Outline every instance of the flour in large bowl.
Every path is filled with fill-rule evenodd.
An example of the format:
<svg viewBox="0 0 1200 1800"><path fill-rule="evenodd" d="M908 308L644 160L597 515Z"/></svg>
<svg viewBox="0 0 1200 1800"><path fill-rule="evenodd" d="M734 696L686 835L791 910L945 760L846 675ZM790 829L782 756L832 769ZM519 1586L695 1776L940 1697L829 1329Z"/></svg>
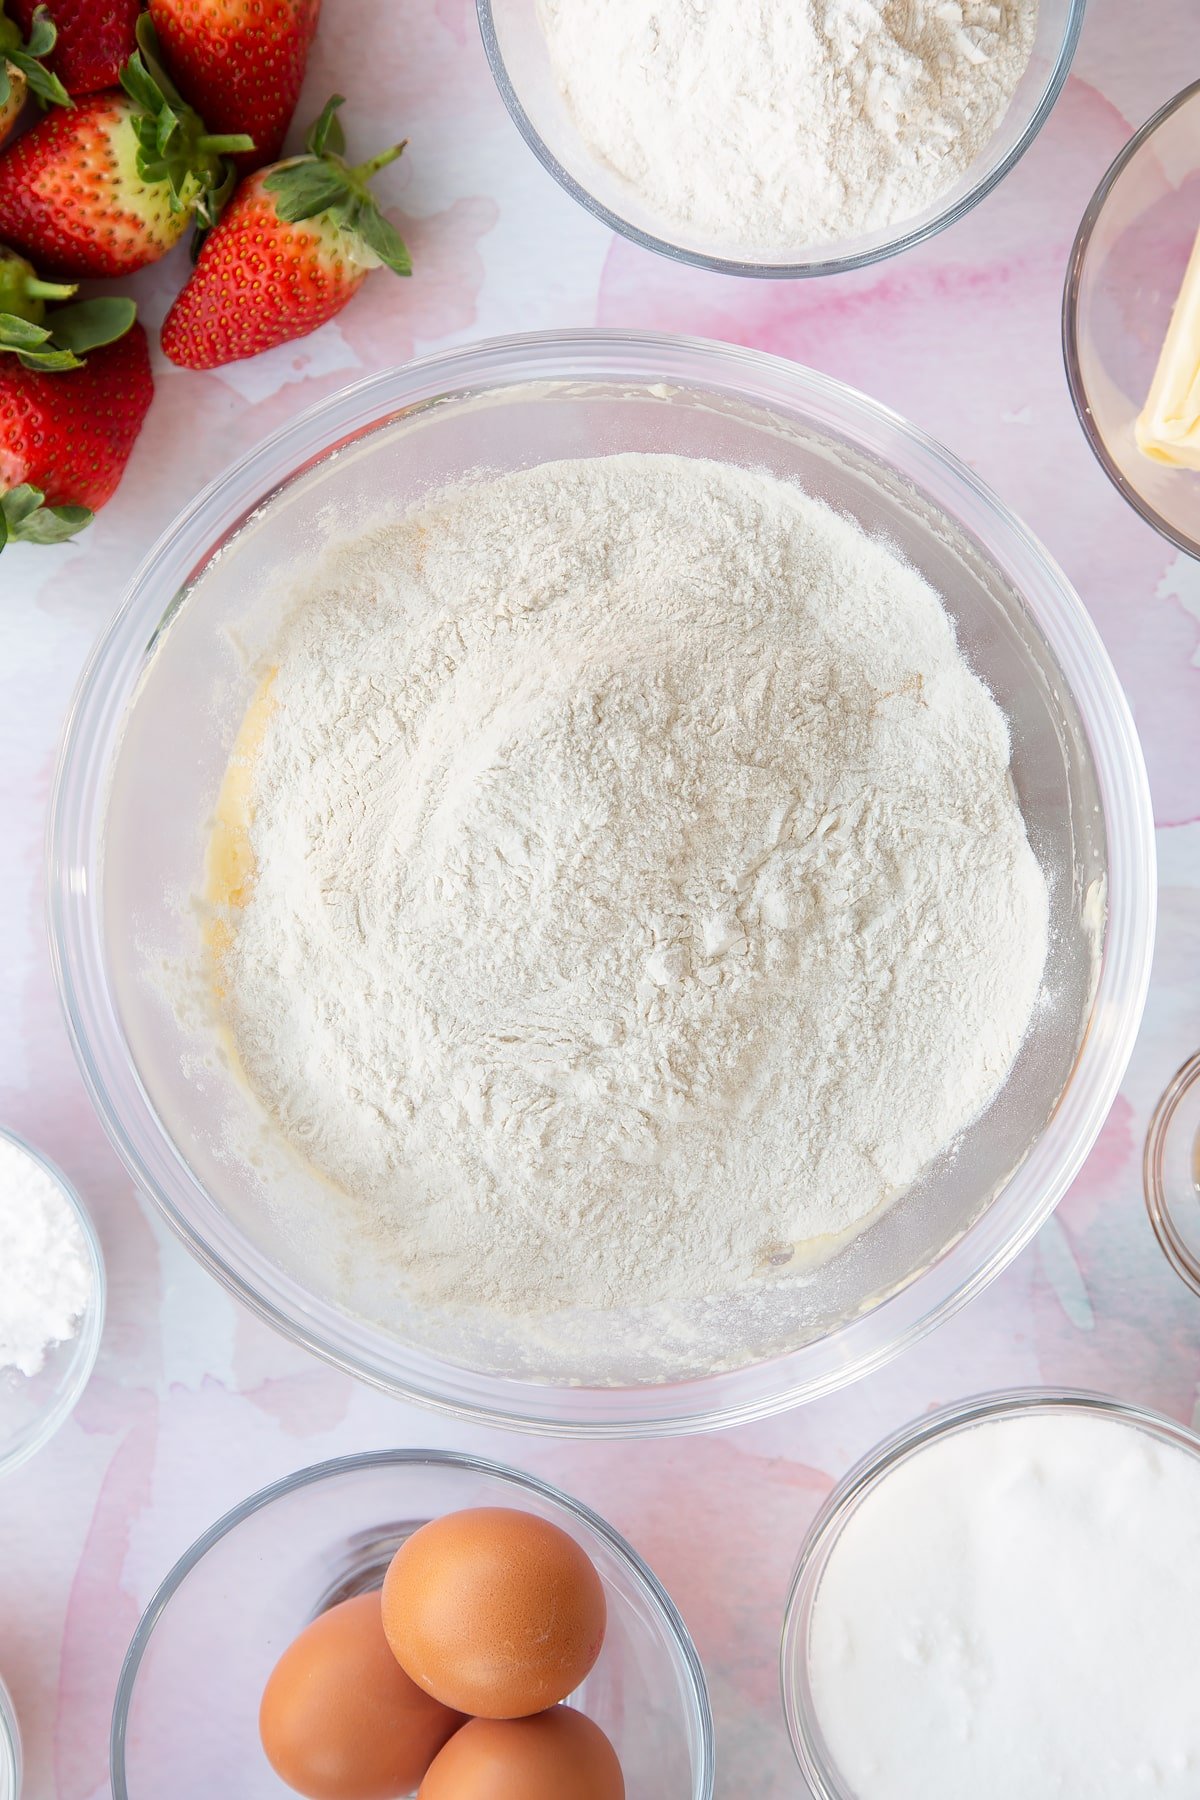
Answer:
<svg viewBox="0 0 1200 1800"><path fill-rule="evenodd" d="M1047 891L1011 788L1006 720L961 655L939 596L885 545L777 477L674 455L625 454L478 478L328 551L289 606L229 769L210 853L207 952L219 1013L242 1075L281 1134L330 1184L330 1208L344 1207L346 1243L367 1242L419 1303L541 1316L576 1307L625 1308L737 1292L817 1258L865 1227L989 1104L1007 1076L1031 1017L1046 955Z"/></svg>

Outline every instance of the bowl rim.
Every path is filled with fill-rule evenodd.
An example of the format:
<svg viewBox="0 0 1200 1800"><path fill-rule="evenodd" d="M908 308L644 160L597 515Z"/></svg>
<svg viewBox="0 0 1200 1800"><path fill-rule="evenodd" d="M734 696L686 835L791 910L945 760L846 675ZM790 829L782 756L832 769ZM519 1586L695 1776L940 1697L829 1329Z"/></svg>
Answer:
<svg viewBox="0 0 1200 1800"><path fill-rule="evenodd" d="M0 1794L3 1794L3 1780L9 1781L10 1800L20 1800L23 1777L23 1755L19 1724L11 1694L2 1676L0 1676Z"/></svg>
<svg viewBox="0 0 1200 1800"><path fill-rule="evenodd" d="M1056 1411L1112 1419L1145 1431L1200 1460L1200 1434L1153 1409L1100 1392L1081 1388L1031 1386L985 1392L949 1403L934 1412L904 1424L858 1458L825 1499L803 1538L789 1587L782 1628L778 1668L782 1704L794 1755L813 1800L860 1800L847 1785L825 1749L809 1701L807 1689L807 1629L826 1563L840 1534L861 1503L898 1466L936 1442L992 1420Z"/></svg>
<svg viewBox="0 0 1200 1800"><path fill-rule="evenodd" d="M68 714L48 812L48 903L51 962L73 1050L102 1124L124 1164L199 1261L259 1317L325 1359L382 1389L459 1417L561 1436L620 1437L694 1432L770 1416L878 1368L982 1290L1033 1236L1077 1173L1120 1086L1145 1001L1154 936L1155 849L1148 781L1130 711L1102 641L1083 604L1050 555L969 467L899 415L828 376L760 351L666 334L577 330L511 336L457 348L366 377L286 423L223 471L169 525L135 572L122 604L86 662ZM904 479L967 533L991 529L995 546L980 553L1005 572L1051 648L1060 675L1083 713L1104 807L1109 861L1109 911L1089 1024L1058 1108L1022 1163L968 1230L936 1262L866 1312L865 1320L891 1319L886 1342L858 1318L818 1344L839 1346L814 1375L812 1344L732 1371L648 1387L586 1388L483 1375L422 1353L398 1374L345 1330L348 1316L330 1309L300 1317L256 1252L239 1243L231 1261L184 1215L148 1163L142 1115L112 1101L96 1056L106 1055L107 976L87 936L94 883L88 879L87 851L105 800L93 747L124 709L128 664L140 665L197 571L250 514L327 454L425 406L524 389L538 381L575 392L584 383L705 388L764 412L801 417L826 436L842 433L883 464L904 457ZM979 1256L978 1237L1013 1184L1032 1190L999 1242ZM138 1101L168 1146L172 1178L198 1186L138 1081ZM136 1070L122 1034L121 1063ZM928 1292L939 1269L941 1293Z"/></svg>
<svg viewBox="0 0 1200 1800"><path fill-rule="evenodd" d="M679 1611L660 1580L624 1536L592 1508L547 1481L506 1464L468 1453L428 1448L394 1448L348 1454L302 1468L253 1492L218 1518L180 1556L157 1587L143 1611L123 1659L114 1697L109 1740L109 1770L114 1800L129 1800L124 1763L126 1724L140 1665L159 1619L176 1592L212 1548L252 1515L307 1487L367 1469L443 1468L484 1476L542 1500L571 1517L606 1544L632 1578L634 1585L663 1625L677 1655L689 1706L689 1724L695 1727L700 1757L693 1784L693 1800L712 1800L715 1781L715 1733L707 1683L699 1653Z"/></svg>
<svg viewBox="0 0 1200 1800"><path fill-rule="evenodd" d="M1176 1071L1157 1102L1146 1134L1143 1151L1143 1190L1147 1212L1158 1244L1176 1274L1195 1293L1200 1295L1200 1263L1188 1247L1175 1222L1175 1209L1170 1199L1164 1174L1164 1155L1167 1141L1176 1112L1200 1080L1200 1050L1196 1050Z"/></svg>
<svg viewBox="0 0 1200 1800"><path fill-rule="evenodd" d="M91 1269L92 1291L75 1336L65 1379L50 1406L41 1414L36 1428L26 1433L11 1453L0 1453L0 1480L22 1467L48 1444L76 1407L93 1373L104 1329L107 1288L104 1257L95 1225L76 1188L54 1161L16 1130L0 1125L0 1139L20 1149L52 1179L69 1206L82 1232Z"/></svg>
<svg viewBox="0 0 1200 1800"><path fill-rule="evenodd" d="M1142 147L1175 112L1200 94L1200 77L1160 106L1129 138L1112 161L1090 199L1076 232L1066 270L1061 309L1062 354L1068 387L1077 420L1097 462L1124 500L1152 529L1185 554L1200 560L1200 540L1194 539L1165 519L1125 474L1111 455L1094 420L1080 358L1079 310L1083 275L1093 236L1112 191Z"/></svg>
<svg viewBox="0 0 1200 1800"><path fill-rule="evenodd" d="M1007 177L1039 134L1065 85L1079 42L1088 0L1065 0L1066 16L1057 54L1041 94L1021 132L1007 152L965 195L917 227L903 229L903 220L895 235L865 251L823 254L789 263L773 264L691 250L632 224L592 195L561 164L532 123L512 81L500 47L494 12L502 0L476 0L476 14L485 54L500 97L524 141L541 165L571 198L600 223L641 248L689 266L715 273L748 278L791 280L851 272L891 258L917 246L963 218Z"/></svg>

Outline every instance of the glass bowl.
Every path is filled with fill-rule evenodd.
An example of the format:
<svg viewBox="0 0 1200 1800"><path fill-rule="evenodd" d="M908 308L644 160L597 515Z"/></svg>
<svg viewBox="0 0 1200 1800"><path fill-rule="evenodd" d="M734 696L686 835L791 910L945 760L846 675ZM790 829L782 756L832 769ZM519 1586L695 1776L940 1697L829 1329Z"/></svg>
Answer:
<svg viewBox="0 0 1200 1800"><path fill-rule="evenodd" d="M1027 150L1046 120L1067 77L1083 23L1085 0L1041 0L1030 61L999 128L962 178L923 212L860 237L813 245L798 244L779 254L734 254L702 238L674 240L663 236L664 222L645 207L627 183L586 145L558 89L538 14L538 0L476 0L483 43L499 92L519 131L539 161L575 201L604 224L642 247L687 264L732 275L792 279L848 271L902 252L957 221L999 184Z"/></svg>
<svg viewBox="0 0 1200 1800"><path fill-rule="evenodd" d="M1086 437L1102 468L1132 507L1167 540L1192 556L1200 556L1200 471L1172 468L1143 455L1135 443L1134 426L1148 395L1169 322L1200 225L1200 84L1198 80L1156 112L1126 144L1098 186L1079 227L1068 268L1063 307L1064 359L1073 402Z"/></svg>
<svg viewBox="0 0 1200 1800"><path fill-rule="evenodd" d="M1074 1390L1028 1389L982 1396L963 1401L907 1426L873 1450L846 1475L826 1501L809 1530L800 1553L785 1612L780 1662L783 1705L793 1747L809 1793L817 1800L858 1800L838 1769L818 1723L812 1686L809 1647L814 1608L821 1581L843 1530L868 1497L901 1465L942 1439L999 1418L1053 1412L1104 1416L1135 1426L1163 1442L1200 1458L1200 1438L1166 1417L1104 1396Z"/></svg>
<svg viewBox="0 0 1200 1800"><path fill-rule="evenodd" d="M987 1284L1032 1236L1081 1166L1117 1091L1141 1017L1152 947L1155 881L1151 809L1136 733L1110 663L1082 605L1043 550L968 470L902 420L826 377L757 352L666 337L572 332L476 345L374 377L321 404L255 449L188 507L150 554L87 666L71 712L53 795L49 871L52 954L71 1037L100 1117L131 1172L202 1261L262 1317L348 1370L392 1391L471 1417L600 1436L692 1430L765 1415L836 1387L877 1366ZM330 527L477 471L629 450L706 456L788 477L893 544L945 597L966 655L1010 721L1014 788L1051 893L1051 951L1031 1030L1001 1095L906 1195L814 1275L790 1274L756 1294L697 1304L683 1324L660 1308L583 1314L567 1351L547 1345L545 1332L383 1305L362 1273L339 1286L339 1244L326 1188L302 1170L265 1176L229 1145L263 1129L258 1111L200 1029L163 995L163 969L196 957L195 894L214 800L255 682L246 659L274 616L262 602L263 583L310 559Z"/></svg>
<svg viewBox="0 0 1200 1800"><path fill-rule="evenodd" d="M1195 1293L1200 1294L1200 1050L1180 1068L1160 1098L1148 1128L1143 1157L1144 1194L1151 1223L1161 1247L1175 1271Z"/></svg>
<svg viewBox="0 0 1200 1800"><path fill-rule="evenodd" d="M42 1370L28 1377L13 1369L0 1369L0 1477L18 1469L44 1446L70 1415L86 1386L96 1361L103 1329L105 1305L105 1272L99 1241L89 1215L69 1181L53 1163L15 1133L0 1129L0 1137L26 1153L52 1178L77 1219L91 1266L91 1288L88 1302L74 1338L48 1348Z"/></svg>
<svg viewBox="0 0 1200 1800"><path fill-rule="evenodd" d="M22 1784L22 1752L20 1735L13 1703L4 1682L0 1678L0 1800L19 1800Z"/></svg>
<svg viewBox="0 0 1200 1800"><path fill-rule="evenodd" d="M602 1578L608 1607L607 1632L600 1659L570 1701L604 1728L621 1759L630 1800L711 1800L714 1782L713 1727L703 1671L684 1622L658 1581L627 1543L598 1515L546 1484L506 1467L464 1455L418 1450L395 1450L345 1457L300 1471L250 1497L209 1529L176 1564L148 1605L126 1655L115 1698L110 1747L113 1800L211 1800L215 1794L236 1794L239 1800L278 1800L286 1791L267 1765L257 1737L258 1704L267 1677L284 1648L313 1618L337 1602L379 1586L395 1549L421 1524L445 1513L477 1506L513 1506L552 1521L580 1542Z"/></svg>

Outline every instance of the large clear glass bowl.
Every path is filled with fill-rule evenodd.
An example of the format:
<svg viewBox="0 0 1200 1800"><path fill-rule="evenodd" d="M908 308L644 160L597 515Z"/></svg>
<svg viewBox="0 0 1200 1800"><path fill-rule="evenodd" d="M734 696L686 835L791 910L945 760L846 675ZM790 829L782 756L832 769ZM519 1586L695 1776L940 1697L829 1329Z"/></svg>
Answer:
<svg viewBox="0 0 1200 1800"><path fill-rule="evenodd" d="M621 1759L629 1800L712 1800L714 1777L713 1728L704 1675L690 1636L671 1600L632 1548L602 1518L548 1485L503 1466L461 1455L419 1450L395 1450L347 1457L303 1470L250 1497L208 1530L179 1561L150 1601L129 1647L119 1679L110 1734L113 1800L210 1800L227 1794L241 1800L282 1800L287 1791L265 1762L258 1736L258 1705L267 1677L283 1650L312 1619L336 1602L377 1587L396 1549L421 1523L474 1505L516 1507L548 1519L576 1538L604 1582L609 1619L600 1659L570 1701L604 1728Z"/></svg>
<svg viewBox="0 0 1200 1800"><path fill-rule="evenodd" d="M484 47L501 97L523 138L540 162L573 199L604 224L644 248L691 265L729 274L754 277L799 278L853 270L902 252L957 221L999 184L1030 146L1048 116L1067 77L1083 24L1085 0L1041 0L1030 61L999 127L961 179L921 213L861 236L822 244L798 244L768 255L752 244L732 251L698 236L664 236L664 221L644 206L629 185L585 143L558 88L538 14L538 0L476 0Z"/></svg>
<svg viewBox="0 0 1200 1800"><path fill-rule="evenodd" d="M1160 1442L1200 1458L1200 1438L1166 1417L1101 1395L1067 1389L1026 1389L981 1396L962 1401L903 1428L862 1459L839 1483L812 1524L801 1549L785 1613L780 1664L783 1705L795 1754L812 1800L858 1800L838 1768L820 1727L813 1689L810 1644L814 1610L822 1579L844 1529L867 1499L901 1465L947 1437L1004 1418L1054 1413L1108 1418L1142 1430Z"/></svg>
<svg viewBox="0 0 1200 1800"><path fill-rule="evenodd" d="M1192 556L1200 557L1200 471L1167 466L1141 454L1133 430L1148 395L1177 296L1200 225L1200 79L1164 105L1128 140L1102 179L1080 223L1068 268L1063 301L1063 345L1068 383L1082 429L1100 465L1129 504L1166 539Z"/></svg>
<svg viewBox="0 0 1200 1800"><path fill-rule="evenodd" d="M52 953L72 1040L97 1109L127 1166L201 1260L261 1316L345 1368L387 1389L467 1415L562 1432L607 1435L692 1430L765 1415L854 1379L913 1341L994 1277L1032 1236L1077 1172L1115 1096L1142 1014L1152 944L1155 882L1151 809L1137 738L1114 672L1082 605L1044 551L971 472L902 420L830 379L757 352L671 338L585 332L511 339L466 349L374 377L321 404L248 454L180 516L147 558L87 666L70 716L52 802L50 888ZM596 1312L578 1320L569 1354L550 1350L536 1327L383 1309L362 1272L346 1277L329 1191L303 1170L275 1186L229 1146L261 1128L257 1111L203 1032L163 998L162 970L197 953L196 894L213 803L255 681L244 659L274 616L261 600L265 581L309 560L332 527L472 472L630 450L701 456L774 470L884 537L944 595L965 653L1011 722L1013 785L1051 894L1051 945L1042 994L1018 1062L994 1103L900 1200L813 1275L788 1276L759 1294L696 1304L680 1352L660 1310Z"/></svg>
<svg viewBox="0 0 1200 1800"><path fill-rule="evenodd" d="M30 1157L54 1182L78 1223L90 1269L90 1292L74 1336L48 1347L42 1368L29 1377L12 1368L0 1368L0 1477L16 1471L48 1443L73 1411L90 1378L98 1356L105 1314L106 1288L104 1261L95 1228L81 1199L60 1169L16 1133L0 1129L0 1136Z"/></svg>

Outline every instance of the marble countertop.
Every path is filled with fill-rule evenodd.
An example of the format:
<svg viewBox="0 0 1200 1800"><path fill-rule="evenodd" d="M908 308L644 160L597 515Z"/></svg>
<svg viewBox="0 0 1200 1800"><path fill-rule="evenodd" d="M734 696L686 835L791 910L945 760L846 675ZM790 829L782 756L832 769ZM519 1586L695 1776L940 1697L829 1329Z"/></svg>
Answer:
<svg viewBox="0 0 1200 1800"><path fill-rule="evenodd" d="M1061 366L1058 306L1074 228L1098 179L1131 130L1199 70L1194 0L1092 0L1074 72L1044 133L1002 188L957 226L906 257L848 277L805 283L748 283L682 269L616 240L562 194L521 143L490 82L470 0L328 0L300 116L343 91L352 146L368 151L404 132L412 148L380 185L405 222L418 273L406 284L375 276L343 317L309 340L204 377L157 365L158 395L119 494L78 544L54 551L9 550L0 564L0 826L7 847L0 890L0 1118L49 1152L76 1181L100 1228L110 1276L108 1324L95 1376L73 1419L36 1460L0 1486L0 1667L21 1716L30 1800L93 1800L107 1793L107 1727L117 1669L143 1604L177 1555L221 1512L267 1480L335 1453L422 1443L472 1449L544 1474L605 1513L645 1555L679 1603L707 1666L718 1727L718 1795L769 1800L801 1792L777 1700L777 1645L789 1570L813 1509L853 1459L907 1418L970 1392L1022 1383L1083 1384L1193 1420L1200 1404L1200 1304L1167 1269L1144 1219L1140 1146L1157 1093L1200 1037L1200 565L1175 552L1128 510L1093 462L1072 414ZM90 1111L57 1009L44 933L43 819L60 730L81 663L143 552L178 509L241 448L361 373L484 335L592 323L675 330L758 346L829 371L900 410L966 458L1042 538L1076 584L1112 653L1143 737L1153 790L1161 871L1159 934L1149 1010L1123 1090L1084 1172L1037 1240L986 1294L915 1350L852 1389L773 1421L706 1437L630 1444L571 1444L458 1425L373 1393L268 1332L199 1269L133 1189ZM183 274L177 257L136 280L145 320L156 326Z"/></svg>

